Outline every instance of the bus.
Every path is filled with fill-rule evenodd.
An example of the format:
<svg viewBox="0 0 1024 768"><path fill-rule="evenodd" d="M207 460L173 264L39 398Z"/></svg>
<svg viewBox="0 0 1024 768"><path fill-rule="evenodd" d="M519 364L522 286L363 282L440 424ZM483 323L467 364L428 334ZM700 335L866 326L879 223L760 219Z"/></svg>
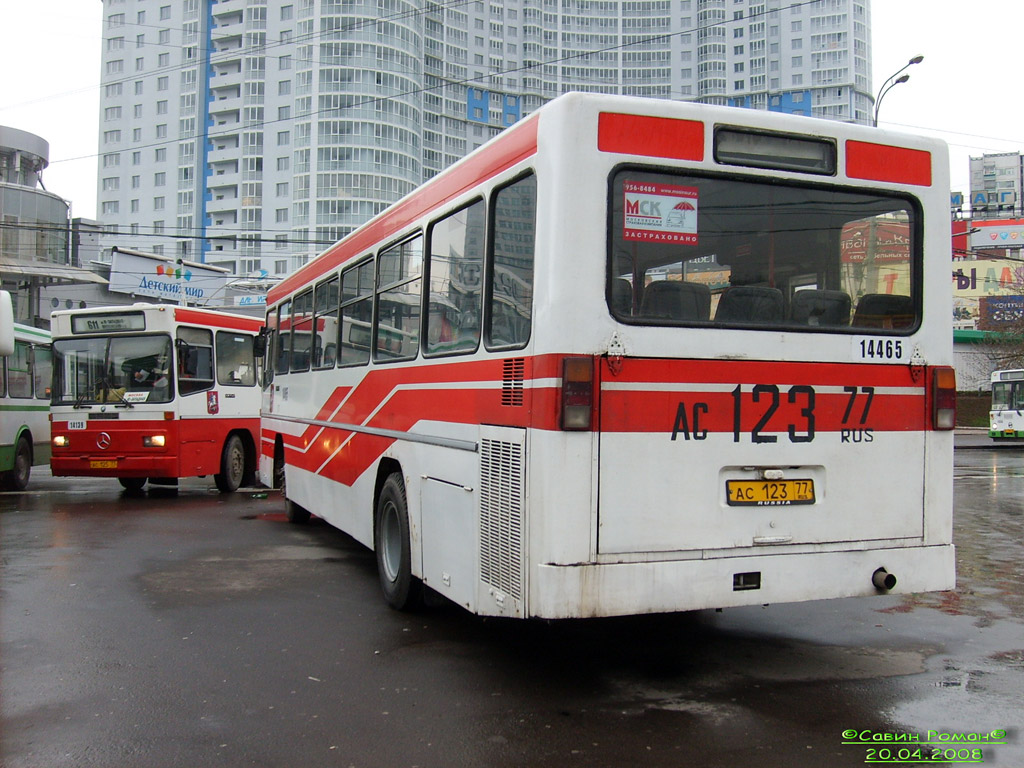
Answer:
<svg viewBox="0 0 1024 768"><path fill-rule="evenodd" d="M1024 440L1024 369L1005 369L994 371L991 375L991 400L989 437L997 441L1007 441Z"/></svg>
<svg viewBox="0 0 1024 768"><path fill-rule="evenodd" d="M218 490L228 493L255 482L260 399L259 370L262 319L197 308L139 303L126 307L105 307L54 312L51 317L54 345L51 472L56 476L116 477L126 490L141 490L148 480L152 485L175 486L180 478L213 475Z"/></svg>
<svg viewBox="0 0 1024 768"><path fill-rule="evenodd" d="M288 518L301 523L314 513L374 551L384 598L395 609L412 608L433 591L479 615L553 619L653 613L953 588L951 476L955 398L950 317L947 149L941 141L855 125L745 109L592 94L568 94L550 102L370 220L270 290L266 326L275 346L265 377L261 430L261 476L283 487ZM309 344L337 351L318 362L293 343L295 329L331 331Z"/></svg>
<svg viewBox="0 0 1024 768"><path fill-rule="evenodd" d="M50 457L50 432L49 413L51 357L49 332L13 321L11 298L9 292L0 292L0 408L0 489L19 491L27 489L32 466L45 465Z"/></svg>

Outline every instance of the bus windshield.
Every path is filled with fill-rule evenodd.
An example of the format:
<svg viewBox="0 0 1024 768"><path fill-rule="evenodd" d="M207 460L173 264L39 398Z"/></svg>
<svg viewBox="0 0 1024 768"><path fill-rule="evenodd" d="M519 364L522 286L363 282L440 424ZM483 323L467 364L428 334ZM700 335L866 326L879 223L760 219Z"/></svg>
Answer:
<svg viewBox="0 0 1024 768"><path fill-rule="evenodd" d="M992 385L992 410L1024 410L1024 382L994 382Z"/></svg>
<svg viewBox="0 0 1024 768"><path fill-rule="evenodd" d="M648 325L707 325L813 331L870 329L874 332L909 333L918 328L920 256L916 209L909 199L877 193L719 176L672 173L626 168L614 174L611 195L611 264L608 298L613 315L623 322Z"/></svg>
<svg viewBox="0 0 1024 768"><path fill-rule="evenodd" d="M138 403L167 403L173 398L173 379L171 338L167 335L63 338L54 342L54 378L53 405L82 405L98 403L115 403L129 406Z"/></svg>

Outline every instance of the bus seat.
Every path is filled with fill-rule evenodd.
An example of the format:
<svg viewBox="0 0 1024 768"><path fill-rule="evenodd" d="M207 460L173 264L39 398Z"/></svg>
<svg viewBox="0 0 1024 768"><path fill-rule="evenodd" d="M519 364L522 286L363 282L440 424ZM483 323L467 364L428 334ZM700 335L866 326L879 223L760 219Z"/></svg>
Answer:
<svg viewBox="0 0 1024 768"><path fill-rule="evenodd" d="M795 324L811 326L849 326L851 303L850 296L843 291L820 289L796 291L791 299L790 318Z"/></svg>
<svg viewBox="0 0 1024 768"><path fill-rule="evenodd" d="M633 291L631 282L623 278L613 278L611 288L611 309L616 316L628 316L632 315L633 300Z"/></svg>
<svg viewBox="0 0 1024 768"><path fill-rule="evenodd" d="M906 328L913 325L916 315L913 303L912 297L898 294L866 294L858 301L852 324L856 327L891 329Z"/></svg>
<svg viewBox="0 0 1024 768"><path fill-rule="evenodd" d="M678 321L707 321L710 317L711 293L708 285L697 283L665 280L653 282L647 286L644 292L641 313L645 317L661 318Z"/></svg>
<svg viewBox="0 0 1024 768"><path fill-rule="evenodd" d="M783 293L776 287L752 286L734 286L727 289L720 298L715 317L715 321L724 322L762 324L776 323L782 321L784 314Z"/></svg>

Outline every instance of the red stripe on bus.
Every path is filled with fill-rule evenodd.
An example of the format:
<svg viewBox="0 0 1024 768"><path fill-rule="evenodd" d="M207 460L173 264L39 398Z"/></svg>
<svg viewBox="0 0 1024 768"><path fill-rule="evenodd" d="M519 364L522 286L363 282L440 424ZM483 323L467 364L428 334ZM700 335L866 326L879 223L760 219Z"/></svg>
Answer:
<svg viewBox="0 0 1024 768"><path fill-rule="evenodd" d="M174 307L175 319L180 322L207 326L213 328L221 328L252 332L258 332L263 324L263 319L233 314L214 312L207 312L186 308Z"/></svg>
<svg viewBox="0 0 1024 768"><path fill-rule="evenodd" d="M462 161L429 181L340 242L332 246L321 255L270 290L267 304L272 304L292 292L311 283L347 261L370 253L377 244L388 241L428 212L440 207L478 184L494 177L536 153L538 118L531 117L508 129L485 148Z"/></svg>
<svg viewBox="0 0 1024 768"><path fill-rule="evenodd" d="M846 144L847 177L868 180L911 184L921 186L932 186L932 161L931 152L900 147L848 140Z"/></svg>
<svg viewBox="0 0 1024 768"><path fill-rule="evenodd" d="M598 127L598 150L608 152L697 161L704 160L704 123L697 121L627 114L602 112L599 116Z"/></svg>
<svg viewBox="0 0 1024 768"><path fill-rule="evenodd" d="M607 359L602 359L601 383L628 387L602 389L600 396L600 431L612 433L662 433L669 438L685 417L689 430L713 433L742 433L744 441L750 434L804 437L810 434L839 433L853 429L883 433L927 430L927 399L922 377L915 381L908 365L779 363L752 361L679 361L626 359L617 376L611 374ZM394 367L371 370L356 388L337 388L317 413L316 419L408 433L423 421L476 425L486 423L551 431L559 431L559 379L563 354L525 358L524 384L537 383L524 389L523 407L502 406L503 359L420 366ZM396 439L309 424L299 436L284 436L288 464L349 484L377 462ZM270 457L275 433L264 429L263 453ZM662 391L656 385L675 383L686 386L689 391ZM732 389L723 392L721 384L741 386L738 402ZM810 406L813 398L813 424L805 410ZM883 389L900 389L900 393L886 393ZM720 385L701 391L701 385ZM697 412L700 427L691 418Z"/></svg>

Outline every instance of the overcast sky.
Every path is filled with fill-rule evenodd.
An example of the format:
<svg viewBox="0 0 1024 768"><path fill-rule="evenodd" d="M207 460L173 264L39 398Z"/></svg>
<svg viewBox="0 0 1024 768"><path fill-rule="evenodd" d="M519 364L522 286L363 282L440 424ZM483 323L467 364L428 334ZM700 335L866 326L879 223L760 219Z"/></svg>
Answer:
<svg viewBox="0 0 1024 768"><path fill-rule="evenodd" d="M879 118L882 126L939 136L950 144L952 188L968 192L968 157L997 152L1024 151L1024 104L1012 84L1020 67L1019 36L1024 27L1024 3L1019 0L978 0L966 5L960 0L872 0L874 89L915 55L924 55L924 62L909 68L910 81L895 87L883 100ZM74 217L95 218L102 0L1 0L0 28L6 31L0 51L0 124L37 134L50 143L50 165L43 177L47 189L71 201Z"/></svg>

